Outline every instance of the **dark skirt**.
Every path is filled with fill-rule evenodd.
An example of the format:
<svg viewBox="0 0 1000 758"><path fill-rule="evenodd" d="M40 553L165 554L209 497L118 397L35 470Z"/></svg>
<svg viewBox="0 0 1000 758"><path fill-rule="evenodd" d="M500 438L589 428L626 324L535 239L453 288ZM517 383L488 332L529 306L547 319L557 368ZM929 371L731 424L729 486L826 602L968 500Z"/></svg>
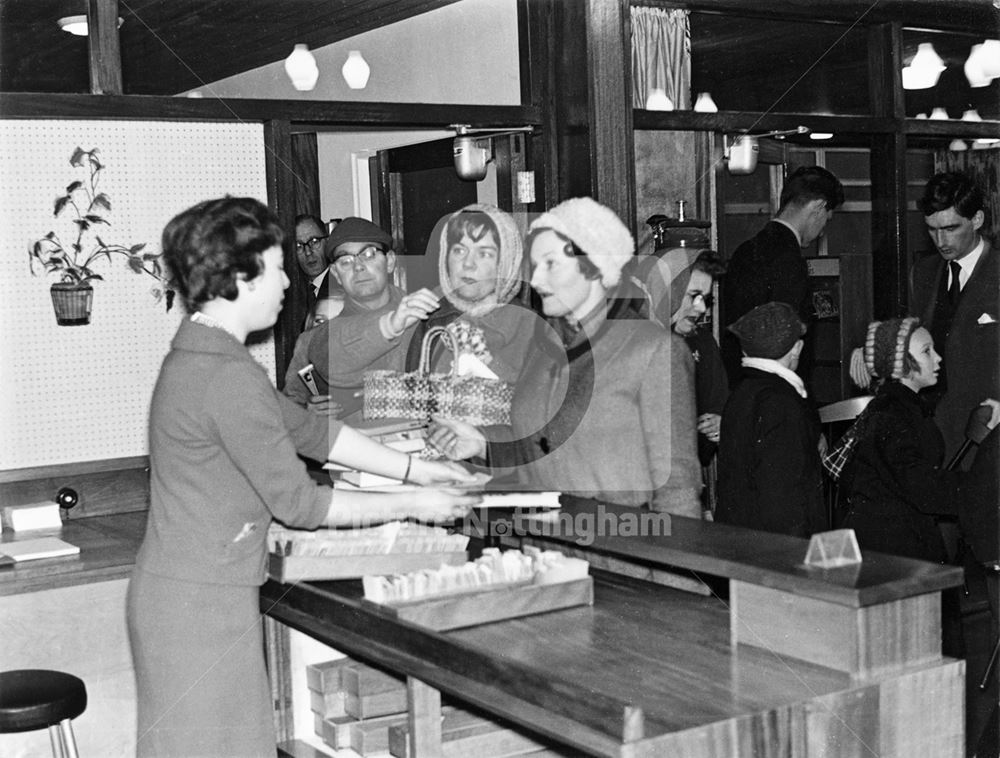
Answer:
<svg viewBox="0 0 1000 758"><path fill-rule="evenodd" d="M154 757L189 758L204 757L274 758L276 751L272 703L265 665L258 587L187 582L148 573L136 568L127 595L128 628L137 679L138 709L137 755L141 758Z"/></svg>

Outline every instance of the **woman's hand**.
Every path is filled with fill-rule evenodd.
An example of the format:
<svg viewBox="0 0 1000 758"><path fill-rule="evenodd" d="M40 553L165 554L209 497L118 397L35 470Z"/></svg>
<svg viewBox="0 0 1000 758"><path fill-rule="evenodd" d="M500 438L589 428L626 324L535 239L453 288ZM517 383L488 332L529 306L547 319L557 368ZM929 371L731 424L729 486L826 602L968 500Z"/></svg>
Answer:
<svg viewBox="0 0 1000 758"><path fill-rule="evenodd" d="M697 426L698 432L706 436L712 442L718 443L720 438L721 418L719 414L706 413L698 417Z"/></svg>
<svg viewBox="0 0 1000 758"><path fill-rule="evenodd" d="M427 486L474 484L478 481L474 475L458 464L448 461L428 461L411 455L410 468L406 481Z"/></svg>
<svg viewBox="0 0 1000 758"><path fill-rule="evenodd" d="M428 289L424 288L403 296L402 300L395 310L388 315L388 326L394 334L399 335L418 321L427 319L429 315L440 306L440 298Z"/></svg>
<svg viewBox="0 0 1000 758"><path fill-rule="evenodd" d="M393 495L399 502L399 518L411 518L425 522L449 522L466 515L469 509L482 501L481 495L458 490L427 488Z"/></svg>
<svg viewBox="0 0 1000 758"><path fill-rule="evenodd" d="M463 460L469 458L486 456L486 442L485 437L479 429L472 425L461 421L434 416L427 439L428 443L452 460Z"/></svg>
<svg viewBox="0 0 1000 758"><path fill-rule="evenodd" d="M1000 401L991 398L984 401L979 405L990 407L992 412L991 418L987 425L990 430L994 429L1000 422Z"/></svg>

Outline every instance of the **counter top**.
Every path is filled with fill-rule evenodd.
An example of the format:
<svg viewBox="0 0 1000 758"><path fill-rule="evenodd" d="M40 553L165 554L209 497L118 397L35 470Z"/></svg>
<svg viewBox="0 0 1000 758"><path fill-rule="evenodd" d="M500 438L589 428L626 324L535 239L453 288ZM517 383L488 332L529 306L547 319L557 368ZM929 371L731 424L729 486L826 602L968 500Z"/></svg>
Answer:
<svg viewBox="0 0 1000 758"><path fill-rule="evenodd" d="M135 563L135 559L145 531L147 511L138 511L104 516L94 516L66 521L60 530L43 530L18 534L6 530L0 539L4 543L46 536L55 536L80 548L80 553L74 556L26 561L7 568L0 568L0 596L57 588L128 577Z"/></svg>
<svg viewBox="0 0 1000 758"><path fill-rule="evenodd" d="M491 509L477 524L472 520L470 534L481 537L483 525L491 536L503 533L505 540L523 537L556 543L553 547L576 544L591 551L657 567L673 567L740 581L853 608L862 608L962 585L963 569L873 552L863 552L863 563L824 570L804 565L809 540L677 516L667 517L665 535L644 534L655 526L642 527L642 517L667 516L620 506L606 505L583 499L562 497L563 507L554 523L539 522ZM496 519L506 520L498 530Z"/></svg>

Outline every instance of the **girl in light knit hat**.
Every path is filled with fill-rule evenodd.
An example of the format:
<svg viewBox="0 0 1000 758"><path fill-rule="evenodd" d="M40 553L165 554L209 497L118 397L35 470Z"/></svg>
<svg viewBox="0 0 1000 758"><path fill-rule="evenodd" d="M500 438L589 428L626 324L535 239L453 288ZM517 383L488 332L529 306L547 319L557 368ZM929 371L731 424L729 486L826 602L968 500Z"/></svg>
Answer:
<svg viewBox="0 0 1000 758"><path fill-rule="evenodd" d="M639 314L631 300L620 297L624 287L622 271L635 252L631 233L612 210L589 198L574 198L558 205L531 222L527 243L532 269L531 284L548 319L537 327L515 391L509 429L491 431L488 445L484 433L469 426L445 422L431 433L437 447L458 458L487 454L493 467L511 467L521 482L536 489L554 490L617 504L648 507L700 519L700 473L695 446L695 419L692 358L681 340Z"/></svg>

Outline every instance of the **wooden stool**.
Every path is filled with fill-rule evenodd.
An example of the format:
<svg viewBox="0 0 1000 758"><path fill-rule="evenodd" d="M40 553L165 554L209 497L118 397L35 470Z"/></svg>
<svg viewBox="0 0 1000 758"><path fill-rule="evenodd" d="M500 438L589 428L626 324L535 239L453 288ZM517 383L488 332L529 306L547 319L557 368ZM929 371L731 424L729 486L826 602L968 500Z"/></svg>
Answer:
<svg viewBox="0 0 1000 758"><path fill-rule="evenodd" d="M48 727L54 758L78 758L78 753L70 720L82 714L87 705L87 692L83 681L77 677L63 672L39 669L24 669L0 672L0 733L25 732Z"/></svg>

